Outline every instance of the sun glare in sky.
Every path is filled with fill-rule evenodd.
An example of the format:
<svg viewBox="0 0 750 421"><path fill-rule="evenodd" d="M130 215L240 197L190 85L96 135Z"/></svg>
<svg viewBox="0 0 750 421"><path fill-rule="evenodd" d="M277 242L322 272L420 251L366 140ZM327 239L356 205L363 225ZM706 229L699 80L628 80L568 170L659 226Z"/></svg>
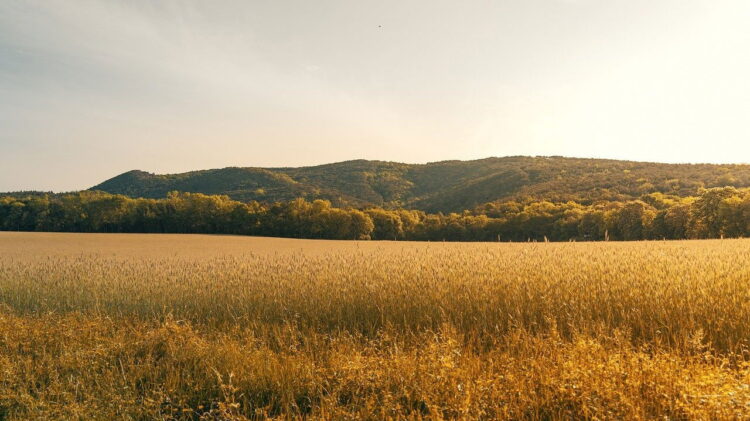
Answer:
<svg viewBox="0 0 750 421"><path fill-rule="evenodd" d="M513 155L556 155L670 162L750 162L750 2L743 0L669 0L357 1L200 1L32 0L0 2L0 191L32 189L61 191L87 188L121 172L136 168L153 172L175 172L229 166L302 166L359 158L414 162Z"/></svg>

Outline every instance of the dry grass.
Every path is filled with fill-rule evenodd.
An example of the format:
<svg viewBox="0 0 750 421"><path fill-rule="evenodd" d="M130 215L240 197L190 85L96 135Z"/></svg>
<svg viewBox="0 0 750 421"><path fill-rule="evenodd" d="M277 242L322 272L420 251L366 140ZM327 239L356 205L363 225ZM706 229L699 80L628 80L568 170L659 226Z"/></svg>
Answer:
<svg viewBox="0 0 750 421"><path fill-rule="evenodd" d="M244 419L248 418L373 419L743 419L750 418L750 240L631 243L480 244L331 242L206 236L79 235L73 234L0 234L0 419Z"/></svg>

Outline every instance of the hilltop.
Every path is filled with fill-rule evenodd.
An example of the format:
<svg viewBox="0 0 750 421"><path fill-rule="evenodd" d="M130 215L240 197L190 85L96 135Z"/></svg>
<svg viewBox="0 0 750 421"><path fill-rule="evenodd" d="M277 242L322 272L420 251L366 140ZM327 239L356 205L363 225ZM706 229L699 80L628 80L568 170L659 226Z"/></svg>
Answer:
<svg viewBox="0 0 750 421"><path fill-rule="evenodd" d="M89 189L134 197L161 198L171 191L193 192L227 195L234 200L271 202L291 200L298 197L331 200L334 205L359 207L374 205L390 208L409 208L435 212L450 212L473 208L486 202L516 200L529 201L542 199L556 202L575 201L586 204L602 201L622 201L634 199L648 193L657 192L683 197L694 195L703 187L729 186L750 187L750 165L670 164L614 160L555 157L527 157L519 156L465 161L446 161L423 164L410 164L379 161L357 160L309 167L289 168L243 168L235 167L187 172L178 174L156 174L135 170L124 173Z"/></svg>

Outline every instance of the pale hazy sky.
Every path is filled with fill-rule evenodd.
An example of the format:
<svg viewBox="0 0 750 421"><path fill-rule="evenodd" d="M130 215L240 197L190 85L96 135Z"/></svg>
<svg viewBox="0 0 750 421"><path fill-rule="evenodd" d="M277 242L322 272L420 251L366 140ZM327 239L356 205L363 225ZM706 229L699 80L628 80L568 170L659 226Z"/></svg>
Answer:
<svg viewBox="0 0 750 421"><path fill-rule="evenodd" d="M1 0L0 5L0 191L27 189L70 190L85 188L132 168L161 173L230 166L299 166L361 158L413 162L515 155L557 155L674 162L750 162L750 0L696 0L310 1Z"/></svg>

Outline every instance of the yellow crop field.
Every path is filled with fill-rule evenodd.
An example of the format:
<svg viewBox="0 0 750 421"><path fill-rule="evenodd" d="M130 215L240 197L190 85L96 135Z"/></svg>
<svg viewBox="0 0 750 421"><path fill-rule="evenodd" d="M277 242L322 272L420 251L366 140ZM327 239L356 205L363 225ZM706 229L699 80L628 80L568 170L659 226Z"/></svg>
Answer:
<svg viewBox="0 0 750 421"><path fill-rule="evenodd" d="M288 419L488 419L533 420L581 419L602 420L713 420L750 419L750 240L723 240L611 243L461 243L347 242L188 235L0 233L0 419L203 420Z"/></svg>

